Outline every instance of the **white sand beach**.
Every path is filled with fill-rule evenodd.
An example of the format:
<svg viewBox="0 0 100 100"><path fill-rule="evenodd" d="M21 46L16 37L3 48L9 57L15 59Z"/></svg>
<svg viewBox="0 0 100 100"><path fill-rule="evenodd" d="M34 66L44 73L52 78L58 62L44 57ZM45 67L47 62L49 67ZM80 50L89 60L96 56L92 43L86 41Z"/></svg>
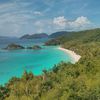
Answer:
<svg viewBox="0 0 100 100"><path fill-rule="evenodd" d="M68 55L69 53L69 55L72 59L72 63L74 64L79 61L79 60L81 57L81 56L77 54L73 51L60 47L58 47L58 49L63 51L67 53Z"/></svg>

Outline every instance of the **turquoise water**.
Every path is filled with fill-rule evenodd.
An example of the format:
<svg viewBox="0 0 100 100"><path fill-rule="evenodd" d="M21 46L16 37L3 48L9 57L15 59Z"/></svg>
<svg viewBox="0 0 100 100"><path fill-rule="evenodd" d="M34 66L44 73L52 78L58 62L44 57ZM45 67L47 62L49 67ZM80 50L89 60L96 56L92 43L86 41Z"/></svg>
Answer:
<svg viewBox="0 0 100 100"><path fill-rule="evenodd" d="M39 75L43 73L42 71L45 69L46 70L50 70L55 65L53 64L57 64L62 61L69 62L71 61L71 58L66 54L62 51L61 51L56 47L52 46L48 47L46 46L42 46L43 49L39 50L14 50L12 51L0 50L0 84L3 84L7 82L11 77L15 76L19 77L23 74L24 70L31 71L35 74L33 75ZM27 44L26 45L32 45L32 43L30 42ZM39 42L40 46L42 43ZM25 46L25 43L23 45Z"/></svg>

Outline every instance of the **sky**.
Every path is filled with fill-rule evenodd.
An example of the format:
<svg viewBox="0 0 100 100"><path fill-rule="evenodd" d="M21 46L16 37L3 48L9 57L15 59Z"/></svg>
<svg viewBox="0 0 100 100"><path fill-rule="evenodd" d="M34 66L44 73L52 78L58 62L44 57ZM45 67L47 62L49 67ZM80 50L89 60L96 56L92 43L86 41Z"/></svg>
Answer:
<svg viewBox="0 0 100 100"><path fill-rule="evenodd" d="M0 0L0 36L21 36L25 34L44 33L50 34L57 31L76 31L93 28L100 27L100 0Z"/></svg>

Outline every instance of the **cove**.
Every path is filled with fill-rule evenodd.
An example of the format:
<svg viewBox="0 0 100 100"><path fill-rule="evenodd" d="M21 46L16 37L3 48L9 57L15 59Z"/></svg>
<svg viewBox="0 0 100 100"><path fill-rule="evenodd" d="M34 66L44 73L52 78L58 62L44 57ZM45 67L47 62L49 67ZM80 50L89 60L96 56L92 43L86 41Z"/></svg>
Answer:
<svg viewBox="0 0 100 100"><path fill-rule="evenodd" d="M34 75L41 75L43 72L43 70L51 70L55 64L57 64L61 62L62 61L67 62L71 62L71 57L64 52L58 49L58 47L54 46L42 46L42 49L40 50L25 50L27 49L19 50L8 51L6 50L0 50L0 85L3 85L9 81L9 79L10 79L15 76L17 77L21 77L21 76L25 70L29 72L29 71L33 72Z"/></svg>

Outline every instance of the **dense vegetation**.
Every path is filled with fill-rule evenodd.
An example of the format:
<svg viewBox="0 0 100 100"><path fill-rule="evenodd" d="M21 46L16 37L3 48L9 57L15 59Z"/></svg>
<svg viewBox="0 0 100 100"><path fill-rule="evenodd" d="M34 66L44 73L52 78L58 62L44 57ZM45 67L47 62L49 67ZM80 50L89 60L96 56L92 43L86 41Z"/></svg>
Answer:
<svg viewBox="0 0 100 100"><path fill-rule="evenodd" d="M100 29L99 28L98 29L86 30L87 31L71 32L69 34L68 33L63 36L60 37L60 36L58 38L55 39L51 39L51 40L45 43L45 45L58 45L58 44L61 44L61 45L64 44L66 41L67 43L73 41L73 42L77 42L78 44L81 42L87 43L87 42L94 42L94 41L97 41L97 42L100 41ZM79 43L78 43L79 40Z"/></svg>
<svg viewBox="0 0 100 100"><path fill-rule="evenodd" d="M30 72L31 73L27 73L26 70L21 78L17 78L15 77L10 80L4 87L2 85L0 88L0 100L45 100L100 100L100 29L95 29L93 30L83 31L79 32L75 32L75 34L71 34L71 36L63 36L48 42L49 45L53 44L60 44L65 48L72 50L81 55L82 57L78 63L74 64L61 62L60 64L54 66L54 67L51 71L47 72L46 70L42 71L44 72L44 75L39 76L35 76Z"/></svg>

